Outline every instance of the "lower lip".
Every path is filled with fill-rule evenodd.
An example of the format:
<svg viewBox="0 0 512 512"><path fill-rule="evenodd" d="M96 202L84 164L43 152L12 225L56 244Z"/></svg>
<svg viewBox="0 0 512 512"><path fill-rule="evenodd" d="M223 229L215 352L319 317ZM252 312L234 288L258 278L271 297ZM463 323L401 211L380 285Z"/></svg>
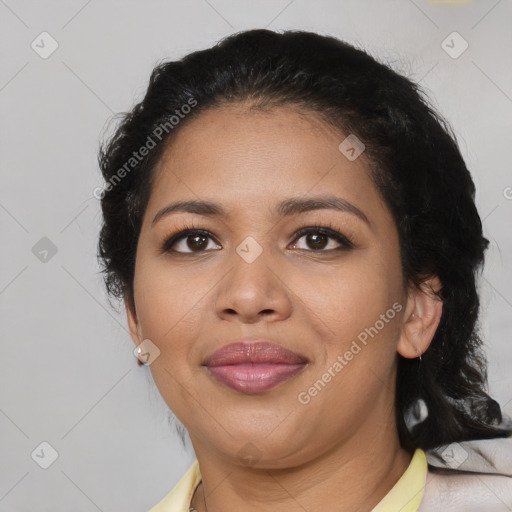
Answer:
<svg viewBox="0 0 512 512"><path fill-rule="evenodd" d="M234 390L248 394L253 394L266 391L274 387L303 370L306 364L277 364L275 363L255 364L248 363L244 364L207 367L211 374L219 381Z"/></svg>

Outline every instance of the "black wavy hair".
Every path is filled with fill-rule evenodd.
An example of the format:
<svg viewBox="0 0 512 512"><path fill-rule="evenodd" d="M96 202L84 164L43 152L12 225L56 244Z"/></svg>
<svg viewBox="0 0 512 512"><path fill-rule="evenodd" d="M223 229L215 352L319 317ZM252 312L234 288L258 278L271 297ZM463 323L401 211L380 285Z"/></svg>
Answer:
<svg viewBox="0 0 512 512"><path fill-rule="evenodd" d="M443 286L437 295L443 302L442 318L431 344L420 360L398 357L396 396L396 421L401 445L409 450L419 447L425 450L458 441L506 436L509 432L503 429L500 405L486 393L486 362L477 328L479 305L476 282L489 241L483 236L481 221L474 203L475 187L449 124L432 108L418 84L399 74L364 51L336 38L303 31L276 32L258 29L232 34L211 48L194 52L177 61L160 63L153 69L145 96L130 112L123 114L115 132L99 149L99 164L107 184L101 198L103 221L97 250L109 295L129 302L133 308L133 284L136 250L144 212L150 195L155 166L162 154L166 142L182 127L204 111L243 101L255 109L291 106L314 112L323 120L346 134L355 134L366 146L365 153L371 163L371 176L395 219L399 235L404 284L419 286L430 276L438 276ZM428 417L411 427L406 421L407 415L421 400L427 405ZM143 157L133 160L134 151L151 146Z"/></svg>

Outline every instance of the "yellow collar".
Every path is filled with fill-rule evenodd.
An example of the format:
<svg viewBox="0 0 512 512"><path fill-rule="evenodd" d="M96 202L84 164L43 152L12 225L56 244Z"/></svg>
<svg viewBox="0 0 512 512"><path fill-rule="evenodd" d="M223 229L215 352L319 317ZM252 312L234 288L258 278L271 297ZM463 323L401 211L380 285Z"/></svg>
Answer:
<svg viewBox="0 0 512 512"><path fill-rule="evenodd" d="M428 468L427 460L425 452L417 448L407 469L395 485L371 512L417 512L423 498Z"/></svg>

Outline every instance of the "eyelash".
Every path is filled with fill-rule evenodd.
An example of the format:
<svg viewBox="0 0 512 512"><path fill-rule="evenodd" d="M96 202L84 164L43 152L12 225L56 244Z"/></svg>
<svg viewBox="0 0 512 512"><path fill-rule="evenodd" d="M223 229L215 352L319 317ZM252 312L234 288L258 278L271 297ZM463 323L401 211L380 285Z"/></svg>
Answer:
<svg viewBox="0 0 512 512"><path fill-rule="evenodd" d="M326 250L298 249L316 253L330 253L340 251L346 251L354 248L355 246L353 242L343 234L339 233L331 223L327 222L326 224L321 226L317 225L305 227L295 233L293 240L295 242L304 236L311 233L317 234L321 234L333 239L342 246L334 249ZM188 225L186 223L180 231L166 236L161 246L160 253L165 253L181 255L188 255L199 254L206 251L198 251L184 252L174 251L171 247L179 241L193 235L199 235L211 238L217 243L211 233L206 230L198 228L192 224Z"/></svg>

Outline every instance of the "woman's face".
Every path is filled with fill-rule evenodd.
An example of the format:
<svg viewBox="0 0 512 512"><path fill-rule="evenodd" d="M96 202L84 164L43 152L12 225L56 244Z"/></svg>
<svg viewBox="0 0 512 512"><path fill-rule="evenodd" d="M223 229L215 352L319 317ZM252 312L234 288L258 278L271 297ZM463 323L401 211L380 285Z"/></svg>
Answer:
<svg viewBox="0 0 512 512"><path fill-rule="evenodd" d="M265 113L250 111L239 104L206 112L181 128L159 162L139 239L134 284L135 313L128 311L131 330L136 344L149 339L161 352L149 367L163 399L189 431L196 453L205 452L234 461L251 458L253 464L275 468L298 464L326 453L350 438L354 445L371 442L372 435L386 423L394 428L394 385L397 347L405 307L397 230L389 211L368 174L368 164L364 152L355 160L348 141L338 149L345 137L322 123L316 116L281 107ZM215 351L240 339L267 340L300 356L300 363L290 365L273 363L227 367L225 359L217 369L204 365ZM177 209L156 215L173 202L212 202L220 213L197 206L194 212ZM209 233L193 233L163 247L167 239L185 229L198 229ZM332 230L333 236L319 232L315 225ZM296 234L304 228L311 228L309 234Z"/></svg>

